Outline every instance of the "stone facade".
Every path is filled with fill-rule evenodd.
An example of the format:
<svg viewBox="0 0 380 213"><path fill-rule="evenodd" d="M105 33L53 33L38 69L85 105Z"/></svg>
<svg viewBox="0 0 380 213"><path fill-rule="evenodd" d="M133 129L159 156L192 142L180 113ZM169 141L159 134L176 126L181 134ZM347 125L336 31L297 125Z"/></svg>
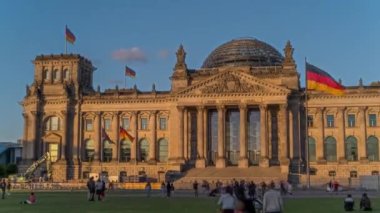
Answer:
<svg viewBox="0 0 380 213"><path fill-rule="evenodd" d="M235 167L243 169L250 167L278 167L282 174L304 173L307 156L304 97L304 90L300 87L299 74L292 56L293 49L289 41L286 45L283 58L274 48L263 42L247 39L249 40L234 40L219 47L210 55L202 68L194 70L188 69L185 60L186 53L181 44L177 52L177 60L171 78L171 91L156 91L154 85L151 91L141 91L136 87L107 89L101 93L100 88L94 89L92 79L95 69L90 61L79 55L42 55L35 58L34 82L26 88L26 96L22 102L24 119L23 154L23 161L20 167L24 168L47 152L51 152L53 169L52 174L53 181L81 180L94 173L101 173L116 177L133 177L143 174L160 181L168 171L183 171L184 169L213 167L218 168ZM310 155L313 159L310 164L313 177L328 178L332 176L348 178L354 170L358 175L367 175L380 170L379 157L368 158L367 141L368 137L379 138L380 94L380 85L368 86L348 87L346 95L338 97L320 93L310 92L307 112L310 117L308 135L314 139L315 149L309 147ZM349 135L357 139L357 157L348 161L345 157L345 141ZM327 137L334 137L336 141L336 160L327 160L324 145ZM333 116L334 124L327 126L326 115ZM347 123L347 115L354 116L354 125ZM251 48L249 59L240 51ZM121 128L127 131L130 137L125 138L121 133ZM378 140L373 147L379 149ZM224 53L231 58L224 58Z"/></svg>

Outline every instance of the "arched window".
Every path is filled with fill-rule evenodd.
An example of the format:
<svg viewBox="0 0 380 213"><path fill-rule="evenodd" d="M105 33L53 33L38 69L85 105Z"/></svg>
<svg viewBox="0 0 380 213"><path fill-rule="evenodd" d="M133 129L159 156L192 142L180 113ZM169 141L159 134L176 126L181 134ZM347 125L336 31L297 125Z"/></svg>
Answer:
<svg viewBox="0 0 380 213"><path fill-rule="evenodd" d="M126 162L130 161L131 157L131 143L130 141L126 139L127 140L122 140L120 144L120 161L122 162Z"/></svg>
<svg viewBox="0 0 380 213"><path fill-rule="evenodd" d="M85 159L83 160L88 161L92 161L94 159L95 149L95 145L94 141L90 139L85 142Z"/></svg>
<svg viewBox="0 0 380 213"><path fill-rule="evenodd" d="M138 161L145 162L148 160L149 146L149 144L147 140L145 139L141 139L143 140L140 140L138 148Z"/></svg>
<svg viewBox="0 0 380 213"><path fill-rule="evenodd" d="M50 117L46 120L45 125L45 130L48 131L55 131L60 130L60 121L59 117L53 116L51 117Z"/></svg>
<svg viewBox="0 0 380 213"><path fill-rule="evenodd" d="M158 161L161 162L167 162L168 156L168 143L166 139L160 139L158 143Z"/></svg>
<svg viewBox="0 0 380 213"><path fill-rule="evenodd" d="M43 80L46 80L44 81L49 80L49 71L46 69L44 69L43 72Z"/></svg>
<svg viewBox="0 0 380 213"><path fill-rule="evenodd" d="M54 81L58 81L59 79L59 71L56 69L55 69L52 74L53 74L52 78Z"/></svg>
<svg viewBox="0 0 380 213"><path fill-rule="evenodd" d="M104 140L103 145L104 145L103 150L103 161L106 162L110 162L112 159L112 146L110 141L106 140Z"/></svg>
<svg viewBox="0 0 380 213"><path fill-rule="evenodd" d="M348 161L357 161L357 140L354 136L350 136L346 138L345 145L345 159Z"/></svg>
<svg viewBox="0 0 380 213"><path fill-rule="evenodd" d="M373 161L379 161L379 142L378 138L374 136L369 136L371 137L368 137L366 146L367 150L367 154L368 160Z"/></svg>
<svg viewBox="0 0 380 213"><path fill-rule="evenodd" d="M324 142L324 156L326 160L326 161L331 162L336 162L337 160L336 142L336 139L334 137L330 136L326 138Z"/></svg>
<svg viewBox="0 0 380 213"><path fill-rule="evenodd" d="M68 69L64 69L63 74L63 78L65 81L69 81L70 74Z"/></svg>
<svg viewBox="0 0 380 213"><path fill-rule="evenodd" d="M309 145L308 143L309 147L308 146L309 153L309 158L310 162L315 162L316 160L316 143L314 138L313 137L309 137L309 141L308 139Z"/></svg>

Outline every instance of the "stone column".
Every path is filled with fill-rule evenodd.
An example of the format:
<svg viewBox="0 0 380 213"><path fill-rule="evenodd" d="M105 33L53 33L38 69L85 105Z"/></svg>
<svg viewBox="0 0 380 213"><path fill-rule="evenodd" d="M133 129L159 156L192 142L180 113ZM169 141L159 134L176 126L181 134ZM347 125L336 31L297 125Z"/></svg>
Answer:
<svg viewBox="0 0 380 213"><path fill-rule="evenodd" d="M184 111L184 158L185 160L189 160L191 157L191 149L189 146L189 140L192 138L189 135L189 128L191 128L191 125L189 125L189 121L191 121L191 114L188 109L185 108Z"/></svg>
<svg viewBox="0 0 380 213"><path fill-rule="evenodd" d="M218 157L216 161L216 167L219 168L224 168L226 167L225 152L225 106L223 105L219 105L218 107L217 105L218 115Z"/></svg>
<svg viewBox="0 0 380 213"><path fill-rule="evenodd" d="M318 129L317 134L315 139L316 141L316 158L317 162L322 162L322 163L326 162L326 159L324 159L324 108L318 108L316 109L315 120L315 125L316 125Z"/></svg>
<svg viewBox="0 0 380 213"><path fill-rule="evenodd" d="M38 131L39 133L38 126L39 128L38 122L40 115L40 113L35 111L32 111L31 114L32 114L31 119L31 126L30 128L31 134L29 139L32 147L31 149L33 154L31 156L33 160L37 160L41 155L40 153L41 145L42 145L39 138L38 137Z"/></svg>
<svg viewBox="0 0 380 213"><path fill-rule="evenodd" d="M294 126L293 126L294 124L293 119L294 119L292 107L290 106L288 107L289 113L289 157L292 161L294 158Z"/></svg>
<svg viewBox="0 0 380 213"><path fill-rule="evenodd" d="M156 162L156 146L157 142L156 135L156 116L157 112L155 111L151 111L150 114L150 133L151 137L149 151L149 161L147 161L151 164L155 164Z"/></svg>
<svg viewBox="0 0 380 213"><path fill-rule="evenodd" d="M94 130L95 137L95 141L97 144L95 145L95 149L94 160L97 161L101 160L102 158L102 149L101 132L101 112L96 112L95 122L94 126L95 132Z"/></svg>
<svg viewBox="0 0 380 213"><path fill-rule="evenodd" d="M60 157L59 160L66 161L68 147L67 140L67 132L68 134L67 127L67 118L68 112L66 111L61 111L62 119L62 129L63 131L61 145L60 149L61 149L60 153Z"/></svg>
<svg viewBox="0 0 380 213"><path fill-rule="evenodd" d="M340 107L336 110L338 110L337 117L337 124L339 136L337 139L337 158L338 162L346 162L345 157L345 109L344 107Z"/></svg>
<svg viewBox="0 0 380 213"><path fill-rule="evenodd" d="M29 139L29 127L28 123L29 121L29 117L27 113L22 113L24 121L23 134L23 139L22 143L24 151L22 153L22 159L25 160L32 159L32 156L30 156L33 152L33 150L29 149L32 147L30 142Z"/></svg>
<svg viewBox="0 0 380 213"><path fill-rule="evenodd" d="M278 121L278 136L279 134L278 141L278 147L280 164L282 173L288 173L289 169L288 147L288 145L287 141L288 137L287 133L288 131L287 114L287 104L281 104L280 106L279 104Z"/></svg>
<svg viewBox="0 0 380 213"><path fill-rule="evenodd" d="M247 105L245 104L243 104L239 106L240 112L240 130L239 134L240 140L240 157L238 167L241 168L248 168L249 164L248 166L247 149Z"/></svg>
<svg viewBox="0 0 380 213"><path fill-rule="evenodd" d="M129 162L133 163L136 163L137 161L137 156L138 138L138 118L137 116L138 112L132 112L131 120L131 124L132 136L135 138L134 141L131 141L131 161Z"/></svg>
<svg viewBox="0 0 380 213"><path fill-rule="evenodd" d="M260 156L261 154L260 158L259 165L261 167L269 167L268 148L268 137L267 128L268 124L267 117L267 105L261 105L259 106L260 110Z"/></svg>
<svg viewBox="0 0 380 213"><path fill-rule="evenodd" d="M366 115L367 107L359 107L358 120L357 125L359 126L360 130L359 136L360 135L358 143L358 159L362 162L366 162L368 161L366 149L367 136L366 127L367 122L366 119Z"/></svg>
<svg viewBox="0 0 380 213"><path fill-rule="evenodd" d="M119 162L120 152L119 132L119 112L114 112L113 116L112 125L113 134L114 142L116 144L111 145L116 148L114 150L113 148L112 156L112 160L117 160L115 161Z"/></svg>
<svg viewBox="0 0 380 213"><path fill-rule="evenodd" d="M183 163L184 161L184 107L182 106L177 106L179 121L178 119L179 125L179 134L178 151L178 155L177 162L179 163Z"/></svg>
<svg viewBox="0 0 380 213"><path fill-rule="evenodd" d="M197 109L197 153L196 168L205 168L206 164L205 162L204 145L204 127L205 129L204 122L204 106L198 106Z"/></svg>
<svg viewBox="0 0 380 213"><path fill-rule="evenodd" d="M207 165L208 158L208 154L207 153L211 150L208 150L208 145L207 147L208 139L208 109L206 108L204 108L203 113L203 157L205 160Z"/></svg>

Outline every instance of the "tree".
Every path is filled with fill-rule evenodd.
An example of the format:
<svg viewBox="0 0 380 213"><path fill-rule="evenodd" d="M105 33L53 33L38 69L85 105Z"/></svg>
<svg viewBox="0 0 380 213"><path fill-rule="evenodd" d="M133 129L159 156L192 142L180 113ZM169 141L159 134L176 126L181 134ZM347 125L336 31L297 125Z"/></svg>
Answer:
<svg viewBox="0 0 380 213"><path fill-rule="evenodd" d="M6 167L6 174L8 175L17 174L18 170L18 168L16 164L8 164Z"/></svg>
<svg viewBox="0 0 380 213"><path fill-rule="evenodd" d="M0 165L0 177L5 177L6 174L5 167L4 165Z"/></svg>

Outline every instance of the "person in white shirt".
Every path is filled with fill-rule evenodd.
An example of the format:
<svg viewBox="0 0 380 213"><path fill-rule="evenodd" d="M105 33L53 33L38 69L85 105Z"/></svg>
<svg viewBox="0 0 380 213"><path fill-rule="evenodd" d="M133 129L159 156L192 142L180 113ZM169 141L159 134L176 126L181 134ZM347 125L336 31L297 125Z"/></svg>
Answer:
<svg viewBox="0 0 380 213"><path fill-rule="evenodd" d="M265 192L263 200L263 212L266 213L282 213L284 210L283 205L283 201L280 192L276 191L274 182L272 181L269 186L269 190L266 192Z"/></svg>
<svg viewBox="0 0 380 213"><path fill-rule="evenodd" d="M227 186L225 190L225 194L224 192L219 199L217 204L219 205L222 213L234 213L235 205L235 199L232 194L233 194L233 190L231 187Z"/></svg>

